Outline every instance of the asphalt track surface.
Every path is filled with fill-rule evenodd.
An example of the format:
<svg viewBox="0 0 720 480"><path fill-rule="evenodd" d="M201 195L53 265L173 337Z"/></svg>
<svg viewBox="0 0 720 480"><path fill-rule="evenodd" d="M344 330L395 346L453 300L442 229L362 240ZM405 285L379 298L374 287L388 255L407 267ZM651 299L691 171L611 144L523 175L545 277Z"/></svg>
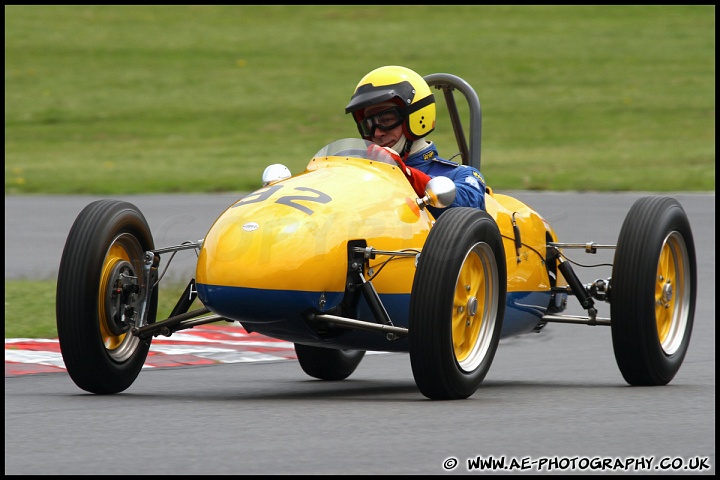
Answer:
<svg viewBox="0 0 720 480"><path fill-rule="evenodd" d="M505 461L505 467L492 473L611 474L715 474L715 194L675 194L690 218L697 251L698 289L694 329L688 354L680 371L669 385L661 387L628 387L615 365L609 328L551 324L540 333L503 340L487 378L477 393L465 401L429 402L416 390L407 354L368 354L353 375L343 382L323 382L308 378L291 357L227 363L216 361L191 366L161 365L143 370L135 383L121 395L93 396L78 389L61 369L23 376L5 373L5 474L474 474L491 472L472 463L475 459ZM79 210L97 197L5 197L5 279L56 277L64 240ZM557 193L501 192L512 194L540 211L565 242L614 244L628 209L644 193ZM121 197L136 204L146 214L158 247L202 238L216 216L236 199L237 195L189 196L158 195ZM576 269L583 283L610 276L608 268ZM579 252L575 259L583 263L608 263L607 252L592 256ZM192 274L193 258L174 262L179 277ZM568 313L583 313L571 305ZM231 325L224 334L237 334ZM600 316L608 316L601 303Z"/></svg>

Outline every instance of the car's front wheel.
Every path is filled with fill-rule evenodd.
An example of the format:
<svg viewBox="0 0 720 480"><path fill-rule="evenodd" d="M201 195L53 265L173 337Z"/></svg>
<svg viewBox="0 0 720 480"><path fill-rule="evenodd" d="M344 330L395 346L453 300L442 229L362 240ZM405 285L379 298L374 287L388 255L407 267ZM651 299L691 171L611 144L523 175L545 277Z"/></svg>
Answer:
<svg viewBox="0 0 720 480"><path fill-rule="evenodd" d="M140 211L130 203L112 200L100 200L90 204L78 215L67 238L60 264L56 292L56 318L60 349L68 373L77 386L89 392L99 394L114 394L127 389L136 379L148 355L150 340L143 341L129 333L129 325L145 310L148 323L154 323L157 307L158 291L156 286L148 299L143 268L145 252L154 248L151 233L146 220Z"/></svg>
<svg viewBox="0 0 720 480"><path fill-rule="evenodd" d="M495 221L488 213L473 208L455 207L442 214L433 227L420 255L411 295L409 316L409 350L412 369L416 383L422 394L431 399L460 399L469 397L476 391L490 368L499 342L504 312L507 286L505 256L501 234Z"/></svg>

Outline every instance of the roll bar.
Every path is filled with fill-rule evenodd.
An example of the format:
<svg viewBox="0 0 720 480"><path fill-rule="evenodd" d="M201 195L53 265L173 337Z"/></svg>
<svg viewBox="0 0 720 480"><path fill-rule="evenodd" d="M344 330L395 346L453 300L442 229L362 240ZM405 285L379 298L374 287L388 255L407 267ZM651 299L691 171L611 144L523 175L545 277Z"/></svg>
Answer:
<svg viewBox="0 0 720 480"><path fill-rule="evenodd" d="M462 164L472 166L480 170L481 162L481 149L482 117L481 106L477 95L473 88L463 79L455 75L444 73L427 74L424 78L428 85L443 91L445 100L455 136L462 159ZM455 100L454 91L456 89L462 93L468 102L469 110L469 124L470 144L468 145L465 133Z"/></svg>

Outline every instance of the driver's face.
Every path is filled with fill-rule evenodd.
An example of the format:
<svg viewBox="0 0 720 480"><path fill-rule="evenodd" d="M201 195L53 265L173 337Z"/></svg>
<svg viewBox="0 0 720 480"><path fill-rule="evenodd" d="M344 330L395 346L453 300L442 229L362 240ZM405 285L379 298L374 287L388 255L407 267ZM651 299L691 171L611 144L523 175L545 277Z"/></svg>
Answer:
<svg viewBox="0 0 720 480"><path fill-rule="evenodd" d="M376 128L371 140L376 144L383 147L393 147L400 139L403 133L402 129L402 125L400 125L388 131L386 131Z"/></svg>
<svg viewBox="0 0 720 480"><path fill-rule="evenodd" d="M401 124L389 130L384 130L380 128L375 128L370 140L376 144L383 147L392 147L399 141L403 134L402 124ZM365 109L364 114L366 117L380 112L396 105L391 102L385 102L380 104L369 107Z"/></svg>

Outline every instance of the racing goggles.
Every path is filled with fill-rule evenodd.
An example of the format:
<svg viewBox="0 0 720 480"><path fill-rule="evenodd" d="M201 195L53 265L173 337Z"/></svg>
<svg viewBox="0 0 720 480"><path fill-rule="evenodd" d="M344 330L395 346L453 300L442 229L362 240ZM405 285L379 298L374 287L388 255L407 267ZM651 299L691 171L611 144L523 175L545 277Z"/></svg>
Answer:
<svg viewBox="0 0 720 480"><path fill-rule="evenodd" d="M368 116L364 117L359 123L360 128L363 135L369 137L373 136L376 128L379 128L384 131L388 131L400 125L404 119L403 113L399 107L393 107Z"/></svg>

